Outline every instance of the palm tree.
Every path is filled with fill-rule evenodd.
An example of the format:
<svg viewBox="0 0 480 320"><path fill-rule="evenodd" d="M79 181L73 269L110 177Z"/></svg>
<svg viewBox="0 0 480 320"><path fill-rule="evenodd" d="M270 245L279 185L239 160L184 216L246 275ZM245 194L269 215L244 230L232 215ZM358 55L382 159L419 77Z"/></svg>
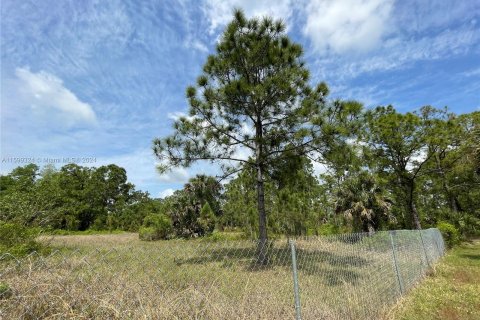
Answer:
<svg viewBox="0 0 480 320"><path fill-rule="evenodd" d="M363 171L356 175L346 179L338 189L335 194L337 199L335 203L336 213L343 213L348 219L352 221L353 227L355 231L363 231L373 233L378 229L382 220L388 219L390 211L392 205L391 201L387 198L385 190L380 186L379 182L375 176L368 172Z"/></svg>

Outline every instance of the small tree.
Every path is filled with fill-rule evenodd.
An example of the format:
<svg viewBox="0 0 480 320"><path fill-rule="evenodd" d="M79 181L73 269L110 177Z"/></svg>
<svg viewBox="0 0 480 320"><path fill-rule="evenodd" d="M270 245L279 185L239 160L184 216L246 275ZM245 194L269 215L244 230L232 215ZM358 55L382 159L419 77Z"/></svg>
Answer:
<svg viewBox="0 0 480 320"><path fill-rule="evenodd" d="M268 18L247 20L241 10L236 10L232 21L227 27L216 47L216 54L209 56L195 87L188 87L186 93L190 104L189 117L182 117L173 123L175 131L172 136L154 140L154 152L160 160L167 160L159 168L161 173L174 166L188 167L195 161L204 160L221 163L225 176L240 171L237 163L255 168L259 235L259 264L265 264L268 260L266 255L267 233L267 216L265 208L264 178L267 171L288 149L298 154L322 154L331 142L351 129L340 125L348 123L352 114L358 112L362 106L356 103L337 103L327 106L326 99L328 88L323 82L313 89L308 85L309 73L302 59L302 46L291 42L285 32L285 24ZM239 152L248 152L249 157L240 157Z"/></svg>
<svg viewBox="0 0 480 320"><path fill-rule="evenodd" d="M200 216L198 220L198 222L200 225L202 229L205 234L209 234L212 233L215 227L215 221L216 221L214 213L210 206L208 202L206 202L204 206L202 208L200 212Z"/></svg>
<svg viewBox="0 0 480 320"><path fill-rule="evenodd" d="M139 236L141 240L150 240L148 241L163 239L167 239L170 235L172 231L172 223L170 219L166 216L162 214L149 214L144 218L143 225L139 230Z"/></svg>

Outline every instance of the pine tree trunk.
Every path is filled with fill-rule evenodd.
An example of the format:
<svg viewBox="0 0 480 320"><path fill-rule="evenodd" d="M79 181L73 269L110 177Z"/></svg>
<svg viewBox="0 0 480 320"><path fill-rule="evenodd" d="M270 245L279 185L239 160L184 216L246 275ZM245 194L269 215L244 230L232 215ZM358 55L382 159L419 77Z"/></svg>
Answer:
<svg viewBox="0 0 480 320"><path fill-rule="evenodd" d="M259 223L259 238L257 250L257 264L262 266L268 264L268 248L267 225L265 206L264 179L263 180L264 170L264 166L262 162L263 152L262 137L263 139L263 130L261 118L261 114L257 114L256 131L256 158L257 180L257 203Z"/></svg>
<svg viewBox="0 0 480 320"><path fill-rule="evenodd" d="M257 165L257 197L258 207L259 229L259 239L257 251L258 251L258 264L262 265L266 265L268 262L267 249L268 251L267 224L265 206L264 184L263 177L263 170L262 165Z"/></svg>

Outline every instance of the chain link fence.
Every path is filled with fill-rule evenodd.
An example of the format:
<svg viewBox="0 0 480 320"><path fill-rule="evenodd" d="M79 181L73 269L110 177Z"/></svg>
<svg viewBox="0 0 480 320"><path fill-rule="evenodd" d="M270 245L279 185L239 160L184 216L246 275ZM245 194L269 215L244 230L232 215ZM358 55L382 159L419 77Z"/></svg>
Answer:
<svg viewBox="0 0 480 320"><path fill-rule="evenodd" d="M4 285L0 292L0 319L296 319L379 319L403 295L419 281L445 252L442 236L437 229L336 235L271 241L260 249L258 242L243 240L232 241L174 240L147 243L141 242L132 234L97 236L59 236L52 239L52 250L48 255L32 254L21 259L8 254L0 255L0 283ZM269 258L258 260L260 250Z"/></svg>

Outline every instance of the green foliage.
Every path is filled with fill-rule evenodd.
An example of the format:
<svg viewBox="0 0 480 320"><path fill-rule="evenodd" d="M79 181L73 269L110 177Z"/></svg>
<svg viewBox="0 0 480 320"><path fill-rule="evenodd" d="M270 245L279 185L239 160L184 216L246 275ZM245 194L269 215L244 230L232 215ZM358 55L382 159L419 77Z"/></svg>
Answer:
<svg viewBox="0 0 480 320"><path fill-rule="evenodd" d="M27 228L23 226L11 223L0 222L0 253L9 253L15 256L20 256L28 254L35 251L40 251L42 247L35 239L38 234L38 230L32 229Z"/></svg>
<svg viewBox="0 0 480 320"><path fill-rule="evenodd" d="M221 215L221 205L223 186L215 178L211 176L202 175L198 175L188 180L188 187L186 186L193 195L201 204L203 206L208 203L211 210L214 216L217 217Z"/></svg>
<svg viewBox="0 0 480 320"><path fill-rule="evenodd" d="M429 152L426 156L422 154L427 144L427 136L428 130L424 129L426 124L420 116L415 113L407 113L403 114L398 112L392 106L378 107L374 110L367 112L366 117L368 125L365 135L371 149L372 165L387 178L391 180L392 185L398 185L394 193L397 197L397 204L404 206L404 216L408 217L404 221L405 227L421 229L421 225L419 215L417 209L417 191L418 179L423 172L425 163L430 159L431 155Z"/></svg>
<svg viewBox="0 0 480 320"><path fill-rule="evenodd" d="M362 171L348 178L340 185L335 194L336 200L335 204L337 213L343 213L349 219L353 226L353 231L358 232L368 232L373 233L387 223L390 215L391 203L384 188L380 184L380 182L377 177L365 171Z"/></svg>
<svg viewBox="0 0 480 320"><path fill-rule="evenodd" d="M212 233L215 227L216 221L215 216L208 202L206 202L204 206L202 208L200 212L200 216L198 222L201 227L204 231L205 234L209 234Z"/></svg>
<svg viewBox="0 0 480 320"><path fill-rule="evenodd" d="M143 225L139 230L139 236L141 240L151 241L155 240L166 239L171 236L172 228L172 223L170 219L166 216L162 214L149 214L144 218Z"/></svg>
<svg viewBox="0 0 480 320"><path fill-rule="evenodd" d="M35 226L52 229L75 230L86 230L90 228L101 230L105 229L112 230L120 228L131 231L137 231L145 215L150 212L159 212L158 203L150 198L146 193L135 191L134 186L127 182L126 171L115 165L102 166L98 168L81 167L75 164L67 164L57 171L54 166L46 166L39 172L38 166L30 165L16 168L10 174L0 177L2 184L0 191L0 220L28 226Z"/></svg>
<svg viewBox="0 0 480 320"><path fill-rule="evenodd" d="M309 235L384 229L415 228L447 223L457 229L464 238L480 234L480 111L458 115L426 105L418 111L403 113L390 106L363 111L361 103L354 101L328 101L329 90L325 82L312 87L309 71L305 65L302 47L289 39L283 23L269 18L249 19L238 9L216 44L215 52L207 58L196 84L185 89L190 111L175 121L173 135L154 140L153 151L163 161L158 171L163 172L175 166L188 167L198 160L219 163L225 177L233 178L224 187L213 177L198 175L172 196L162 200L152 198L146 193L138 191L128 182L126 170L113 164L94 168L69 163L58 170L53 166L40 167L31 164L16 168L6 175L0 175L0 219L11 233L12 225L87 232L123 230L139 233L143 239L186 238L209 236L213 239L224 236L214 232L214 228L242 230L247 237L267 240L267 230L271 237L282 235ZM318 178L313 171L314 162L323 164L326 171ZM20 251L29 252L29 241L16 239L25 246ZM450 238L456 233L444 225Z"/></svg>
<svg viewBox="0 0 480 320"><path fill-rule="evenodd" d="M277 162L276 165L265 179L265 206L269 216L267 227L271 237L276 234L293 235L301 235L316 234L316 230L321 224L326 215L325 206L325 195L313 173L313 168L309 159L303 156L296 156L292 154L290 157ZM236 178L231 180L225 187L226 191L224 196L225 200L224 206L223 223L227 226L241 228L249 238L258 238L258 231L257 197L255 189L251 187L255 182L255 171L246 166Z"/></svg>
<svg viewBox="0 0 480 320"><path fill-rule="evenodd" d="M190 105L188 118L183 116L174 123L174 132L171 136L154 140L153 149L158 158L167 162L158 169L162 172L176 166L188 167L198 160L220 162L225 176L239 171L240 165L255 170L255 182L248 187L259 191L256 196L258 222L258 236L264 241L267 237L266 205L268 194L264 192L267 176L281 160L294 156L316 153L316 157L324 159L331 149L340 150L345 143L346 137L358 129L358 122L353 121L362 109L362 104L352 101L327 103L328 88L324 82L314 87L310 86L309 72L304 63L302 47L288 39L283 21L275 21L268 17L260 19L247 19L241 10L237 10L232 21L228 25L216 46L216 52L208 57L196 86L187 88L186 95ZM242 150L247 150L251 155L247 158L236 156Z"/></svg>
<svg viewBox="0 0 480 320"><path fill-rule="evenodd" d="M455 245L457 245L460 241L460 234L457 228L453 225L447 222L443 221L442 221L437 224L437 228L439 229L442 234L445 241L448 247L451 248Z"/></svg>
<svg viewBox="0 0 480 320"><path fill-rule="evenodd" d="M192 238L204 236L210 234L213 230L217 221L217 216L221 216L220 203L221 195L220 197L221 186L214 178L205 176L198 176L189 180L182 190L178 190L171 196L166 199L165 213L170 216L173 224L173 230L175 237ZM213 201L214 205L212 206L209 201ZM217 213L212 209L217 208Z"/></svg>
<svg viewBox="0 0 480 320"><path fill-rule="evenodd" d="M242 232L234 232L230 231L226 232L222 232L214 230L211 234L204 238L207 240L214 241L229 241L240 240L245 239L245 234Z"/></svg>
<svg viewBox="0 0 480 320"><path fill-rule="evenodd" d="M462 213L462 216L458 218L457 222L459 230L464 237L467 238L478 238L480 235L480 218L470 213L464 212L466 213Z"/></svg>
<svg viewBox="0 0 480 320"><path fill-rule="evenodd" d="M11 297L13 293L12 290L8 284L1 282L0 283L0 300L2 300L7 299Z"/></svg>
<svg viewBox="0 0 480 320"><path fill-rule="evenodd" d="M338 234L340 231L338 226L334 224L330 223L324 223L326 224L322 224L318 229L319 236L320 235L331 235Z"/></svg>

